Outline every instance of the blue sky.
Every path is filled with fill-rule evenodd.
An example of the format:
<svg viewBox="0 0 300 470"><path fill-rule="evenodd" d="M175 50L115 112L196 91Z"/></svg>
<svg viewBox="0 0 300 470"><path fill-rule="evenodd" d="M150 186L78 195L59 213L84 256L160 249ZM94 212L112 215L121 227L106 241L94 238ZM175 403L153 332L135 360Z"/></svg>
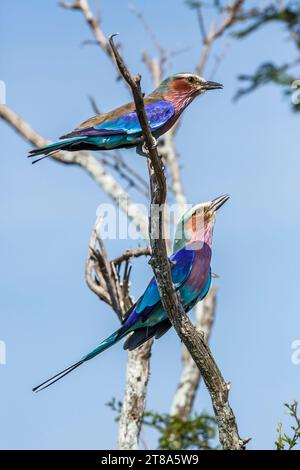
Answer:
<svg viewBox="0 0 300 470"><path fill-rule="evenodd" d="M263 60L287 61L293 58L292 49L279 27L269 26L248 39L231 45L214 79L224 84L224 90L206 95L193 103L185 114L177 139L184 182L189 201L195 203L227 193L232 197L220 212L215 230L213 268L221 277L214 282L218 287L217 317L211 341L212 350L226 379L232 382L230 400L237 417L241 436L252 436L251 448L274 448L277 420L289 423L283 412L283 402L299 399L300 367L291 362L291 342L300 338L299 319L299 171L299 116L291 113L287 102L275 86L266 87L236 103L231 101L237 87L237 74L252 72ZM25 157L30 146L1 121L1 256L0 339L6 342L8 363L0 368L1 390L0 447L10 449L115 449L117 430L113 412L104 404L113 397L123 399L126 354L119 345L75 372L56 386L37 396L31 392L32 386L80 357L118 326L117 317L87 289L84 280L84 267L87 245L97 206L109 200L82 170L46 161L33 167ZM110 62L96 46L80 47L80 42L92 37L80 14L59 8L56 1L3 1L0 6L2 21L1 31L0 78L7 84L7 103L45 137L53 140L93 114L87 96L93 95L102 110L108 110L128 100L128 93L122 83L117 82ZM167 49L178 49L188 45L190 50L174 59L170 72L192 71L200 52L200 38L195 16L180 0L166 0L154 9L152 0L135 2L148 17ZM128 65L133 72L142 72L145 92L151 91L151 81L140 59L141 49L154 50L151 41L124 2L102 0L103 27L105 34L119 31ZM181 346L173 331L154 344L147 408L167 412L179 377ZM139 261L134 268L133 293L139 295L151 273L145 262ZM195 409L211 411L209 396L202 385ZM107 245L112 256L135 244L131 241L112 241ZM156 435L145 428L143 438L152 449L156 442ZM144 163L128 150L125 157L143 171ZM206 76L214 66L210 62Z"/></svg>

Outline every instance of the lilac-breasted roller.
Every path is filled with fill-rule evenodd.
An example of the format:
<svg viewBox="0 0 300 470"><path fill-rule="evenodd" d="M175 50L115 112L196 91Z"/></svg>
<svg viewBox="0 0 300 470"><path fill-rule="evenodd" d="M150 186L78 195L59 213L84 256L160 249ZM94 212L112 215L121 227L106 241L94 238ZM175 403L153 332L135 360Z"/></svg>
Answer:
<svg viewBox="0 0 300 470"><path fill-rule="evenodd" d="M180 296L184 310L188 312L197 302L205 297L210 287L211 281L211 262L213 230L217 210L229 199L229 195L223 195L209 202L198 204L184 214L177 226L173 248L173 253L170 257L172 280L175 287ZM33 389L33 391L39 391L51 385L87 361L93 358L116 343L123 338L128 336L124 344L124 349L132 350L139 346L152 337L159 338L170 329L171 324L167 314L162 305L158 288L155 278L152 278L144 293L128 311L120 328L102 342L98 346L75 363Z"/></svg>
<svg viewBox="0 0 300 470"><path fill-rule="evenodd" d="M142 131L136 111L134 102L131 102L107 113L97 115L84 122L73 131L61 137L59 141L31 151L29 157L34 157L38 155L46 155L32 162L34 163L46 157L55 151L62 150L72 151L85 150L107 150L134 147L138 147L140 153L142 141ZM178 73L167 78L151 93L144 100L145 108L150 127L154 138L158 138L171 128L184 110L193 100L197 96L209 90L224 88L220 83L208 81L194 74L188 73Z"/></svg>

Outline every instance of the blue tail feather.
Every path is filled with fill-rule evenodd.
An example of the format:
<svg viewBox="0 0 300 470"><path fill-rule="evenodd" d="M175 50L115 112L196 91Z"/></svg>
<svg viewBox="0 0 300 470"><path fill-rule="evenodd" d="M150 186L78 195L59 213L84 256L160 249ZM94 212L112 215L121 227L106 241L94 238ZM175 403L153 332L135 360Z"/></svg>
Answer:
<svg viewBox="0 0 300 470"><path fill-rule="evenodd" d="M82 137L72 137L74 138L63 139L59 141L50 144L43 147L41 147L31 150L28 156L29 157L34 157L40 155L44 155L48 156L50 153L54 151L66 149L72 144L79 141L82 141Z"/></svg>

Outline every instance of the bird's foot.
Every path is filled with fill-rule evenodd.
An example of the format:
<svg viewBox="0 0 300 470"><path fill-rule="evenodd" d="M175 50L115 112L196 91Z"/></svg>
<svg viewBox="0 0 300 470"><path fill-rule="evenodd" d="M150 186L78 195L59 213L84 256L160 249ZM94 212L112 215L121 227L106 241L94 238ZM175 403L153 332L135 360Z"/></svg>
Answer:
<svg viewBox="0 0 300 470"><path fill-rule="evenodd" d="M148 154L145 150L144 148L144 144L142 143L140 143L136 148L136 153L140 156L148 158Z"/></svg>
<svg viewBox="0 0 300 470"><path fill-rule="evenodd" d="M141 156L148 158L149 156L149 150L147 146L146 147L145 142L141 142L136 148L136 153ZM150 149L154 149L157 147L158 143L157 138L156 140L153 136L153 142Z"/></svg>

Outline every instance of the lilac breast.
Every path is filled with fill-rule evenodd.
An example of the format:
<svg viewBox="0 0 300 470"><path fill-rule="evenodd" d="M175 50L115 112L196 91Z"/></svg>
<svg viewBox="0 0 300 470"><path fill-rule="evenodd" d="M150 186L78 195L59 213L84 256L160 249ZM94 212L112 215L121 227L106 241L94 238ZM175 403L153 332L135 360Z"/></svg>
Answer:
<svg viewBox="0 0 300 470"><path fill-rule="evenodd" d="M203 290L206 284L210 269L211 257L211 249L205 242L201 249L195 251L195 258L191 272L188 278L186 283L191 291L201 293Z"/></svg>

